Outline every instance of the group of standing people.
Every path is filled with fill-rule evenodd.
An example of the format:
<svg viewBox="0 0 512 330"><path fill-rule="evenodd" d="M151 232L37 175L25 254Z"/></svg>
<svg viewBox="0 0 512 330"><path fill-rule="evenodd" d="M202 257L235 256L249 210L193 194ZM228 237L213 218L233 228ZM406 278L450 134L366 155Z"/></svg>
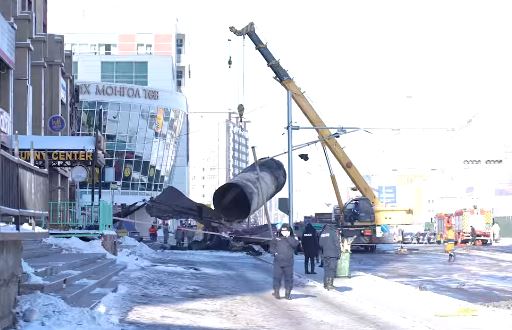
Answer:
<svg viewBox="0 0 512 330"><path fill-rule="evenodd" d="M316 274L315 269L315 260L320 253L322 257L321 267L322 265L324 268L324 288L330 290L334 288L333 282L336 275L338 261L341 255L341 235L339 230L335 224L325 224L319 236L311 223L308 223L302 235L301 241L305 259L304 264L306 274Z"/></svg>
<svg viewBox="0 0 512 330"><path fill-rule="evenodd" d="M306 274L316 274L315 269L315 260L318 256L321 250L322 262L324 269L324 288L328 290L334 289L333 281L336 275L337 265L339 259L341 255L341 235L339 230L335 224L326 224L319 236L316 231L316 229L308 222L300 240L294 234L292 228L287 224L283 224L279 229L275 238L270 242L269 251L274 256L273 267L273 294L275 298L280 299L280 290L282 281L284 280L285 294L284 299L291 299L291 291L293 288L293 270L295 249L302 243L302 247L304 252L304 265Z"/></svg>

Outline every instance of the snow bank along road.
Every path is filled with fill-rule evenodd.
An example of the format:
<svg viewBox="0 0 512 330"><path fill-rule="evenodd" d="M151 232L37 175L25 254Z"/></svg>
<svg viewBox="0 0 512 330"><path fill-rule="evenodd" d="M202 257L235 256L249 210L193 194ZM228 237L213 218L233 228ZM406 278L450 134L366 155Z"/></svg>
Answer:
<svg viewBox="0 0 512 330"><path fill-rule="evenodd" d="M352 279L336 279L337 290L328 292L323 289L322 284L299 275L295 276L295 288L292 292L292 300L276 300L271 294L271 258L267 255L255 258L241 253L202 251L160 251L146 257L150 262L141 267L131 267L119 275L120 285L119 291L106 297L98 307L112 318L119 319L124 329L334 329L451 329L486 329L492 324L494 329L509 329L512 319L510 312L477 305L362 273L354 273ZM296 260L296 273L303 273L302 260Z"/></svg>

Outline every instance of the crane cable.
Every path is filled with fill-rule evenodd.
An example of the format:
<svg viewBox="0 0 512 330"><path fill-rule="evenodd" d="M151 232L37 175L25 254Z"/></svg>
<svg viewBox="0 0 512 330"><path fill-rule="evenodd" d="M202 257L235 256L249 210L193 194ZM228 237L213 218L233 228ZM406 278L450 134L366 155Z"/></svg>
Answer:
<svg viewBox="0 0 512 330"><path fill-rule="evenodd" d="M244 104L245 100L245 39L246 39L244 34L243 38L242 51L242 102L239 103Z"/></svg>

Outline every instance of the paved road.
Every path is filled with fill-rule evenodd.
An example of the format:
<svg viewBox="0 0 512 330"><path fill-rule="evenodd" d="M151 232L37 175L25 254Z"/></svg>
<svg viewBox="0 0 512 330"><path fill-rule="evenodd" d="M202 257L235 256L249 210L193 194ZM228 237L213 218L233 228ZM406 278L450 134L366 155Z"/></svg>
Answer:
<svg viewBox="0 0 512 330"><path fill-rule="evenodd" d="M109 313L121 317L122 323L131 329L314 329L337 329L344 328L367 329L409 329L413 324L415 329L426 329L423 325L396 315L380 314L367 310L367 302L352 302L341 292L335 291L327 292L320 285L308 281L300 276L295 279L295 288L292 294L292 301L276 300L271 294L271 265L263 260L239 253L199 251L170 251L158 253L158 257L151 260L153 265L141 270L125 271L119 276L121 287L118 293L104 303L111 306Z"/></svg>
<svg viewBox="0 0 512 330"><path fill-rule="evenodd" d="M508 301L512 301L512 246L484 246L456 249L456 262L449 263L441 245L403 245L410 250L408 254L401 255L394 252L397 246L389 246L379 247L378 252L374 254L362 253L352 253L351 270L364 272L388 279L452 297L473 303L486 304Z"/></svg>

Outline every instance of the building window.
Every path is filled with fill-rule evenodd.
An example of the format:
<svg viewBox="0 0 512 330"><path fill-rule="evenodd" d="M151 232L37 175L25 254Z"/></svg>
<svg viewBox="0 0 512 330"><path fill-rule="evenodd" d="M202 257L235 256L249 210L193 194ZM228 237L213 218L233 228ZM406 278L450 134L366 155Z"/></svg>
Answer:
<svg viewBox="0 0 512 330"><path fill-rule="evenodd" d="M147 44L146 47L146 54L152 54L152 46L151 44Z"/></svg>
<svg viewBox="0 0 512 330"><path fill-rule="evenodd" d="M178 91L181 91L181 87L183 86L183 83L184 69L185 68L181 67L177 69L176 76L176 82L178 89Z"/></svg>
<svg viewBox="0 0 512 330"><path fill-rule="evenodd" d="M147 62L125 62L103 61L101 64L101 81L103 82L118 83L131 84L143 86L148 86L148 66Z"/></svg>
<svg viewBox="0 0 512 330"><path fill-rule="evenodd" d="M21 7L22 11L32 11L32 0L25 0L21 2Z"/></svg>
<svg viewBox="0 0 512 330"><path fill-rule="evenodd" d="M77 61L73 61L72 64L72 72L73 78L75 81L78 80L78 63Z"/></svg>
<svg viewBox="0 0 512 330"><path fill-rule="evenodd" d="M137 44L137 54L142 55L140 54L145 54L145 48L144 46L146 45L142 44Z"/></svg>
<svg viewBox="0 0 512 330"><path fill-rule="evenodd" d="M100 55L112 55L116 54L117 45L115 44L99 44L99 51Z"/></svg>
<svg viewBox="0 0 512 330"><path fill-rule="evenodd" d="M177 63L181 63L182 61L182 48L177 48L176 51L176 61Z"/></svg>

